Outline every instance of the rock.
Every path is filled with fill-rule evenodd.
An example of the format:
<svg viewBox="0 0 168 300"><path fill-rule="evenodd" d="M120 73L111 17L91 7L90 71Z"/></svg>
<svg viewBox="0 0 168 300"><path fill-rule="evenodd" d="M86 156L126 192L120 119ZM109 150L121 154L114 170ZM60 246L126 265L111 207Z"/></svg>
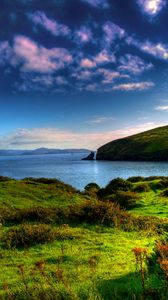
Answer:
<svg viewBox="0 0 168 300"><path fill-rule="evenodd" d="M86 157L81 159L84 160L94 160L94 156L95 154L92 150L91 153Z"/></svg>

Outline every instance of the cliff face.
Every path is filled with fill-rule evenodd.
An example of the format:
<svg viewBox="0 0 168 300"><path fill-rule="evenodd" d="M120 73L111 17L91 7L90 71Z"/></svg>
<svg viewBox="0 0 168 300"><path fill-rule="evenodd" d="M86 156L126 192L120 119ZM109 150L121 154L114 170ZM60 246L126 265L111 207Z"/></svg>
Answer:
<svg viewBox="0 0 168 300"><path fill-rule="evenodd" d="M98 149L96 159L98 160L131 161L168 161L168 126L164 126L148 131L128 137L113 141L103 146Z"/></svg>

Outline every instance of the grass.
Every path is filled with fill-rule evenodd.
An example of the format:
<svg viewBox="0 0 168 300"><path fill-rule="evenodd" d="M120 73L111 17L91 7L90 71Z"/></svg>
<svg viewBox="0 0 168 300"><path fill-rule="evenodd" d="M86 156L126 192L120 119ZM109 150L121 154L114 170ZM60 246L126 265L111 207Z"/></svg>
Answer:
<svg viewBox="0 0 168 300"><path fill-rule="evenodd" d="M54 183L50 184L45 184L39 181L23 180L18 181L14 180L4 182L0 182L0 207L19 208L25 208L41 206L46 207L52 207L65 206L71 203L75 204L76 203L81 202L82 198L75 189L65 184L58 181ZM83 199L84 201L84 196Z"/></svg>
<svg viewBox="0 0 168 300"><path fill-rule="evenodd" d="M138 232L127 233L112 229L107 228L103 228L100 226L93 226L90 228L73 228L73 233L79 238L69 241L61 242L59 241L48 244L29 248L31 249L11 250L4 250L1 254L1 286L6 282L10 282L12 290L13 289L17 288L19 279L18 266L22 264L25 266L28 281L31 281L30 271L34 267L36 262L40 261L41 259L45 261L47 265L47 273L50 274L55 271L58 266L66 275L72 288L77 294L79 293L78 288L82 292L87 285L87 294L92 286L93 277L96 283L96 288L101 287L102 289L105 282L119 279L135 272L135 261L132 250L135 247L148 247L151 252L157 236L148 237L144 235L139 236ZM101 293L105 293L103 289Z"/></svg>
<svg viewBox="0 0 168 300"><path fill-rule="evenodd" d="M168 216L168 199L167 197L163 197L162 193L162 189L158 189L156 188L162 180L163 179L155 179L147 181L148 185L150 188L148 192L141 193L141 197L138 202L136 207L132 210L132 212L138 214L136 215L153 216L164 218L167 218ZM135 187L140 184L144 183L144 181L141 181L137 184L135 184Z"/></svg>
<svg viewBox="0 0 168 300"><path fill-rule="evenodd" d="M86 192L82 193L59 181L49 182L45 180L26 179L24 180L0 181L0 208L6 208L10 211L14 209L18 214L24 210L32 208L43 207L46 211L46 220L51 209L61 209L67 212L71 206L76 207L78 217L73 223L71 219L65 224L60 225L55 221L43 226L37 219L30 220L27 216L19 223L15 221L5 223L0 226L0 258L1 262L0 277L0 299L25 300L47 300L54 299L67 300L71 299L94 300L103 300L122 299L149 300L155 299L166 300L166 287L164 274L158 265L157 259L152 259L151 272L146 259L145 266L145 295L142 286L141 277L137 270L137 266L133 249L146 249L149 257L155 257L156 253L155 247L158 242L167 242L167 234L166 229L161 231L154 228L155 226L139 230L131 225L124 227L118 226L118 221L105 225L103 213L107 214L107 209L102 212L101 218L93 219L92 215L99 212L98 208L103 209L108 197L106 190L104 199L98 199L99 190L91 187ZM147 192L141 191L135 207L129 210L130 215L121 210L121 215L131 219L136 216L135 222L143 223L139 216L144 217L143 222L147 222L146 216L153 222L155 216L159 225L168 223L166 219L168 214L167 201L166 197L161 196L165 186L161 189L156 188L163 186L163 178L152 178L147 180L141 179L129 185L132 192L138 184L146 183L149 187ZM8 238L8 232L14 229L18 231L23 227L27 229L30 237L28 244L16 244L8 248L4 242L4 237ZM42 239L39 234L49 228L52 233L52 238ZM84 213L87 217L82 219L79 213L83 208L83 204L85 208ZM26 237L27 232L21 230L21 239ZM120 212L116 205L117 213L120 217ZM16 243L18 237L17 233L14 237ZM93 203L93 212L89 203ZM66 222L70 215L68 213Z"/></svg>
<svg viewBox="0 0 168 300"><path fill-rule="evenodd" d="M143 193L141 196L141 198L138 203L137 207L132 210L132 212L138 214L136 215L155 216L165 218L168 216L168 198L164 197L163 198L160 194L162 193L160 191L158 192L151 191L147 193Z"/></svg>

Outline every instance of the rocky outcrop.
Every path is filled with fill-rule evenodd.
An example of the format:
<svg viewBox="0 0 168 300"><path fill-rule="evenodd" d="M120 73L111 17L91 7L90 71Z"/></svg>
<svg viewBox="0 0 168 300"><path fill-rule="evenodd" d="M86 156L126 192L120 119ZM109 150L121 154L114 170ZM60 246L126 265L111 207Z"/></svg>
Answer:
<svg viewBox="0 0 168 300"><path fill-rule="evenodd" d="M92 151L87 157L81 159L84 160L94 160L94 155L96 154Z"/></svg>

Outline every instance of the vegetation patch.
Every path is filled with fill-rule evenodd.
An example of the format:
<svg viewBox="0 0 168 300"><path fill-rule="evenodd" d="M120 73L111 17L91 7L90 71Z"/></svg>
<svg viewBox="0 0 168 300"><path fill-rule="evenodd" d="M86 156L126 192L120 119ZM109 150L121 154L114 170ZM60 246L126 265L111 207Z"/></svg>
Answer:
<svg viewBox="0 0 168 300"><path fill-rule="evenodd" d="M72 187L54 179L37 179L29 178L22 180L14 180L0 181L0 256L1 262L0 285L0 299L5 300L56 300L92 300L131 299L140 300L167 299L167 252L168 212L166 190L167 178L158 176L149 178L135 177L126 180L119 178L113 180L103 189L94 183L88 184L83 192L77 191Z"/></svg>
<svg viewBox="0 0 168 300"><path fill-rule="evenodd" d="M139 194L131 191L116 191L115 194L111 195L110 201L114 202L120 205L121 208L130 209L134 208L136 206L137 202L140 198ZM108 197L107 198L108 200Z"/></svg>
<svg viewBox="0 0 168 300"><path fill-rule="evenodd" d="M2 240L7 248L16 248L23 247L25 248L39 244L47 243L51 242L55 240L60 240L73 239L74 237L68 226L63 228L59 229L54 228L49 225L43 224L37 225L23 224L23 225L12 227L6 232L5 232L3 237Z"/></svg>

